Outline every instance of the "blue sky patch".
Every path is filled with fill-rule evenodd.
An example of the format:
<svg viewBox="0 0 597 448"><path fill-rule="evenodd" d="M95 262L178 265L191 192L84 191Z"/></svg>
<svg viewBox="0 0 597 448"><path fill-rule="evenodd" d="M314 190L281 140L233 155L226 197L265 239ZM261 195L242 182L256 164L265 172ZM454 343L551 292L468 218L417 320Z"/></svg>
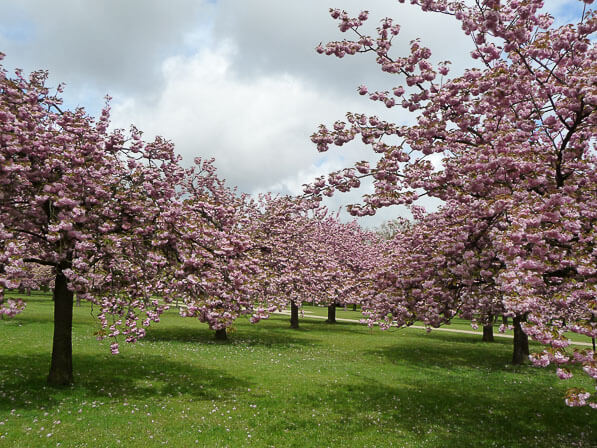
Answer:
<svg viewBox="0 0 597 448"><path fill-rule="evenodd" d="M3 18L0 27L0 38L3 40L8 40L18 42L29 42L34 40L36 28L34 23L29 18L27 12L16 5L12 4L13 5L4 5L2 13Z"/></svg>

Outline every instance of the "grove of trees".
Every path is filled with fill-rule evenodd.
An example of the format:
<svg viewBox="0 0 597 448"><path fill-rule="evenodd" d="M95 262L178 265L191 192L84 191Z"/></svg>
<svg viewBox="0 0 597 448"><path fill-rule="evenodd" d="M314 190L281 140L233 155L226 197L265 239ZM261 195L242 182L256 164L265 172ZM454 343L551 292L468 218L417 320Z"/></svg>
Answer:
<svg viewBox="0 0 597 448"><path fill-rule="evenodd" d="M444 0L411 0L424 11L452 16L476 46L471 56L477 65L450 79L448 63L431 64L431 51L415 39L407 56L391 54L393 40L400 34L400 26L387 17L377 28L376 37L360 31L369 14L365 10L355 17L333 8L330 15L339 22L340 31L353 33L354 40L335 41L318 47L317 52L340 57L371 52L382 71L401 79L391 91L369 91L361 85L357 92L389 108L400 107L416 115L416 125L401 125L356 113L347 113L347 121L337 121L330 130L324 125L311 137L319 151L327 151L331 145L341 146L358 137L381 157L373 168L367 160L306 185L305 192L315 198L360 187L362 177L372 177L375 190L349 209L355 216L372 215L377 209L398 204L411 206L417 223L394 236L396 254L388 269L381 269L379 291L366 309L371 323L408 325L418 318L435 327L456 314L490 316L501 312L513 317L515 332L514 362L521 362L529 351L523 346L526 334L550 347L531 358L538 365L557 364L560 378L570 377L567 363L580 363L587 375L597 380L597 358L593 350L569 349L568 331L593 337L597 336L596 261L595 240L597 85L596 11L586 8L592 1L582 1L579 23L553 27L554 17L542 11L543 0L485 0L468 3ZM436 212L427 215L413 203L424 195L444 201ZM569 390L567 404L597 406L588 391ZM430 159L442 159L439 169Z"/></svg>
<svg viewBox="0 0 597 448"><path fill-rule="evenodd" d="M330 128L322 125L311 138L321 152L359 138L373 152L355 165L313 180L301 197L250 196L237 192L218 177L213 160L196 159L193 168L184 168L171 142L161 137L145 142L139 129L110 130L110 99L97 120L81 109L62 109L60 86L54 94L46 86L46 72L10 76L0 66L0 315L11 317L22 311L27 301L5 298L5 289L34 287L52 282L55 326L49 385L72 384L72 317L74 296L98 307L99 339L109 338L115 355L120 341L133 342L174 302L182 302L181 314L208 324L220 340L238 317L247 316L255 323L276 311L291 307L291 327L298 327L298 309L304 302L323 305L360 304L368 324L387 328L423 322L428 328L440 327L458 316L489 326L499 314L512 319L514 331L513 364L529 359L528 336L547 347L529 357L538 366L556 365L559 378L570 378L569 364L580 364L584 372L597 381L596 351L570 347L570 333L597 338L597 113L597 13L583 0L578 22L556 26L540 0L480 0L473 2L441 0L410 0L412 5L430 13L452 16L474 43L471 65L461 75L449 77L449 62L432 63L432 53L419 39L411 42L409 55L393 55L393 42L400 37L400 26L386 17L371 36L364 31L368 11L352 16L338 9L329 10L342 32L352 33L350 38L317 46L317 52L339 57L371 53L382 71L395 78L392 90L371 92L364 84L356 90L391 110L398 107L414 115L414 125L405 125L352 111ZM347 224L319 204L322 197L359 188L368 177L374 190L347 209L355 216L373 215L381 208L400 204L409 208L414 219L393 222L377 233L361 228L356 221ZM597 405L594 392L571 388L565 398L568 406ZM424 196L440 199L439 209L428 213L419 203Z"/></svg>

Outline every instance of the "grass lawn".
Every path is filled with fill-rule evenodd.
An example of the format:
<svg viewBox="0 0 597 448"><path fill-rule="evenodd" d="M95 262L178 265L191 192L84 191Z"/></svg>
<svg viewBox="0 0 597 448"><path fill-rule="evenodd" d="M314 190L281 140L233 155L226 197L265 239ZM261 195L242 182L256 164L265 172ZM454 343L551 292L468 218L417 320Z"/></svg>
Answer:
<svg viewBox="0 0 597 448"><path fill-rule="evenodd" d="M457 330L476 331L482 338L482 327L479 323L477 331L471 327L471 321L455 317L449 324L441 327L446 329ZM359 309L353 311L350 305L345 312L343 307L336 307L336 318L345 319L359 320L363 318ZM309 304L305 304L303 308L304 312L304 317L308 318L313 315L327 318L327 307L323 306L313 306ZM577 342L581 342L585 344L592 344L592 339L586 336L571 332L566 335L572 343ZM494 325L494 335L500 335L499 328L502 323L501 316ZM513 336L513 330L506 330L503 334ZM418 322L414 325L422 326L425 324ZM512 325L511 317L507 322Z"/></svg>
<svg viewBox="0 0 597 448"><path fill-rule="evenodd" d="M300 330L289 330L288 317L279 315L255 325L240 320L226 343L214 343L212 332L194 320L179 318L175 310L169 311L144 340L133 345L122 343L120 355L109 355L108 341L98 343L92 334L98 328L87 304L74 310L74 362L76 385L67 389L51 389L44 385L50 362L52 326L52 303L48 296L33 295L24 313L13 319L0 321L0 447L194 447L597 447L597 412L588 408L567 408L562 399L567 386L595 387L582 373L567 381L558 380L552 368L514 367L507 364L511 356L511 341L502 338L491 344L482 343L478 335L472 335L402 329L384 332L349 323L327 324L321 320L302 320Z"/></svg>

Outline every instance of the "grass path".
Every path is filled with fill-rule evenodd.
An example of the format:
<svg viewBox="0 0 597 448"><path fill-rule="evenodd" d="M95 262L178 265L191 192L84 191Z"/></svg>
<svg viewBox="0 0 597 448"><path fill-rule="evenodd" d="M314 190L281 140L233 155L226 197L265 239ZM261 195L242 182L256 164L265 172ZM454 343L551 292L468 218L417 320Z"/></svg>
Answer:
<svg viewBox="0 0 597 448"><path fill-rule="evenodd" d="M482 336L482 332L470 330L457 329L453 329L442 327L432 329L433 332L438 331ZM326 316L317 315L310 311L304 311L305 317L314 319L327 320ZM570 345L585 346L592 347L592 343L588 342L572 341L571 340ZM336 318L337 321L351 323L360 323L361 320L345 318ZM494 337L513 339L513 335L510 334L494 333ZM423 330L427 331L427 327L415 325L402 328L409 328ZM290 311L282 311L275 314L290 315Z"/></svg>

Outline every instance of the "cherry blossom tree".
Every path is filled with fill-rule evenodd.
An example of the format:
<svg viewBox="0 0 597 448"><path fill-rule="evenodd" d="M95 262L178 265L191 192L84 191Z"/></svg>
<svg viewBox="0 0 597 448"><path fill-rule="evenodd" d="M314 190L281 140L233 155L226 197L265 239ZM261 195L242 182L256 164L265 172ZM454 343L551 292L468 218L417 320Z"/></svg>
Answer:
<svg viewBox="0 0 597 448"><path fill-rule="evenodd" d="M474 66L457 77L449 78L449 62L431 63L431 51L418 40L412 41L408 56L393 56L392 43L401 30L389 17L380 23L375 38L360 31L369 14L365 11L354 17L334 8L331 12L342 32L353 31L357 39L333 42L317 47L317 52L342 57L359 53L373 53L382 71L405 79L388 91L369 92L365 85L358 87L359 93L390 108L399 107L416 115L416 125L398 125L375 116L347 113L347 121L337 121L331 130L323 126L311 137L320 151L327 151L330 145L342 145L358 137L382 158L373 166L365 160L307 185L304 192L316 197L359 187L361 177L371 177L376 191L363 197L363 203L351 206L353 215L373 215L376 209L396 204L409 205L425 194L469 210L471 222L490 223L484 233L488 249L497 261L495 269L487 270L504 309L527 334L551 347L532 358L538 365L559 364L558 375L565 379L572 374L562 366L576 361L590 377L597 379L597 360L594 351L568 348L567 331L594 337L597 333L595 287L595 154L597 90L597 53L594 36L597 26L597 13L587 8L593 0L582 1L579 22L553 27L553 17L542 11L542 0L481 0L472 4L446 0L411 0L422 10L454 17L474 43ZM443 309L449 314L460 307L463 297L455 301L448 282L435 291L429 285L420 291L438 304L428 317L431 324L442 320ZM569 405L596 405L589 392L571 389L566 400ZM451 231L445 236L456 242L466 237ZM411 311L404 309L405 318L396 316L397 322L407 322ZM477 278L487 280L480 269Z"/></svg>
<svg viewBox="0 0 597 448"><path fill-rule="evenodd" d="M325 251L328 262L328 283L326 287L332 289L330 295L333 301L328 304L328 323L336 323L335 314L336 306L349 304L358 305L368 298L374 291L373 284L378 266L384 264L384 246L383 241L376 233L362 229L356 221L345 223L340 220L338 215L332 215L321 221L318 226L314 237Z"/></svg>
<svg viewBox="0 0 597 448"><path fill-rule="evenodd" d="M251 238L250 208L249 199L246 195L237 195L235 190L228 188L222 180L218 178L212 160L196 159L194 167L187 171L180 192L180 206L171 233L177 237L170 243L179 263L172 264L175 270L172 274L173 288L185 305L180 313L186 317L195 317L216 331L216 339L226 340L226 330L240 316L254 314L257 303L255 288L261 271Z"/></svg>
<svg viewBox="0 0 597 448"><path fill-rule="evenodd" d="M412 223L411 221L407 219L402 217L398 217L398 218L384 222L375 229L375 232L382 238L386 240L390 240L397 234L406 232L411 227Z"/></svg>
<svg viewBox="0 0 597 448"><path fill-rule="evenodd" d="M298 328L299 307L304 303L321 303L326 304L331 302L333 292L329 285L332 272L335 268L328 257L325 248L316 237L319 224L327 216L327 210L312 201L294 197L266 194L259 197L254 206L252 220L254 224L252 237L255 249L259 251L260 263L263 270L259 280L258 294L261 307L253 317L254 321L266 317L270 311L285 309L289 304L291 308L291 328Z"/></svg>
<svg viewBox="0 0 597 448"><path fill-rule="evenodd" d="M397 232L390 241L392 257L390 262L382 271L378 281L378 294L371 295L371 301L363 306L369 318L368 323L383 322L384 328L393 325L410 325L419 320L430 328L449 323L456 314L471 320L474 328L480 323L484 326L493 325L493 316L505 313L501 292L495 281L496 274L503 266L492 243L490 233L497 224L493 216L482 218L471 215L469 206L449 200L437 211L431 214L415 213L417 219ZM517 365L528 358L528 341L522 333L514 339L513 356L512 362ZM483 204L472 204L476 210Z"/></svg>
<svg viewBox="0 0 597 448"><path fill-rule="evenodd" d="M263 269L259 274L258 287L254 290L260 297L259 302L263 305L253 317L253 321L265 317L272 311L284 309L291 305L291 328L298 328L299 307L304 303L309 303L328 306L328 321L335 322L335 304L358 303L370 292L375 267L381 258L381 246L379 238L374 233L363 230L356 222L346 223L341 222L338 215L329 214L326 208L318 205L317 201L266 194L260 197L253 209L253 216L250 222L254 223L252 238L254 246L260 256L259 263Z"/></svg>
<svg viewBox="0 0 597 448"><path fill-rule="evenodd" d="M144 335L144 327L157 320L166 307L155 298L158 293L167 303L170 299L170 286L161 280L161 269L169 263L166 250L169 237L163 226L175 192L178 178L183 174L171 144L160 137L150 143L143 142L139 131L133 127L127 135L121 129L108 133L109 107L104 108L99 119L95 120L80 109L74 111L62 110L60 98L45 86L47 72L33 72L27 79L19 70L14 78L9 78L4 69L0 69L0 288L17 288L29 280L32 265L50 266L54 273L54 329L52 359L48 380L52 386L72 383L72 321L73 295L93 303L100 323L98 338L113 337L112 352L118 352L117 336L131 343Z"/></svg>
<svg viewBox="0 0 597 448"><path fill-rule="evenodd" d="M42 290L47 291L54 288L55 270L50 266L39 265L30 263L24 267L29 269L29 276L21 281L21 287L25 289L29 294L31 290Z"/></svg>

